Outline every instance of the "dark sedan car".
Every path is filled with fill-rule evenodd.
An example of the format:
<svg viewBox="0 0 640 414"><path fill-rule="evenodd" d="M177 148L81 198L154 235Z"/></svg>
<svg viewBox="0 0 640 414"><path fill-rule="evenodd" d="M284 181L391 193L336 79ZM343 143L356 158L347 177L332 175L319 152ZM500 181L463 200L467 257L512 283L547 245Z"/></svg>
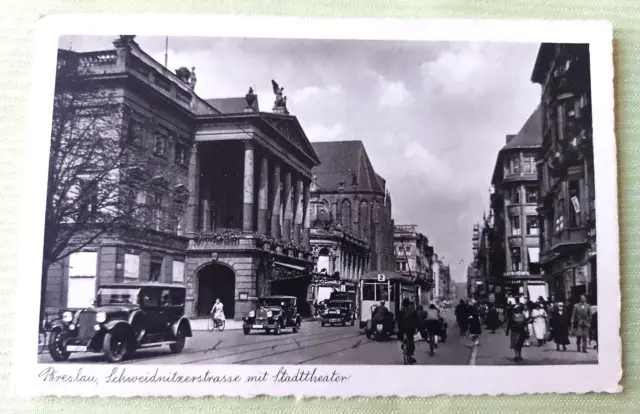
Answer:
<svg viewBox="0 0 640 414"><path fill-rule="evenodd" d="M329 300L327 303L327 308L321 316L321 326L330 325L341 324L342 326L346 326L346 324L354 325L355 321L355 316L353 311L354 307L353 301L345 300Z"/></svg>
<svg viewBox="0 0 640 414"><path fill-rule="evenodd" d="M246 336L253 330L264 330L267 334L273 331L275 335L279 335L283 329L291 328L295 334L301 329L301 317L297 310L297 298L292 296L268 296L260 299L256 308L243 317L243 331Z"/></svg>
<svg viewBox="0 0 640 414"><path fill-rule="evenodd" d="M113 284L101 286L96 297L95 306L83 309L62 311L59 318L53 321L50 328L49 351L54 361L66 361L74 352L88 352L101 353L111 362L119 362L138 349L168 345L172 353L180 353L185 345L186 338L192 336L190 321L184 316L186 291L184 287L169 284L149 283L139 284Z"/></svg>

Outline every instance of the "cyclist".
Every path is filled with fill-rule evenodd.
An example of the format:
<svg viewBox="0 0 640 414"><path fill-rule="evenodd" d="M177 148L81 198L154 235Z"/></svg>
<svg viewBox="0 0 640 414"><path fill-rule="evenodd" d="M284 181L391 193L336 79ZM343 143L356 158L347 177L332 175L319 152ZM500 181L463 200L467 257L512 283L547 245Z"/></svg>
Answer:
<svg viewBox="0 0 640 414"><path fill-rule="evenodd" d="M223 309L223 303L217 298L212 308L211 313L211 317L212 317L214 321L214 325L217 326L223 321L225 320L225 317Z"/></svg>
<svg viewBox="0 0 640 414"><path fill-rule="evenodd" d="M437 338L441 331L441 310L432 302L429 306L426 311L426 319L425 324L428 336L433 342L435 347L437 348L438 342Z"/></svg>
<svg viewBox="0 0 640 414"><path fill-rule="evenodd" d="M403 340L406 345L406 351L408 359L411 364L417 362L413 356L415 352L415 345L414 338L418 325L418 321L416 311L410 300L406 297L402 302L402 307L397 318L399 332L402 334Z"/></svg>

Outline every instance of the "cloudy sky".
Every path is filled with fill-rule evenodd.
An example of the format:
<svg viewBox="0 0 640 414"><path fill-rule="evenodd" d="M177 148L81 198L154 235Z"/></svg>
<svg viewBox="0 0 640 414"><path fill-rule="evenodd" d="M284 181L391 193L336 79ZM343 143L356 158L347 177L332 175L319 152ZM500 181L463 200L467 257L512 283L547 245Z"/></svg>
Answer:
<svg viewBox="0 0 640 414"><path fill-rule="evenodd" d="M169 38L168 67L173 70L181 66L196 67L198 95L204 98L243 96L251 85L258 95L261 110L270 111L273 104L272 78L284 87L290 112L297 116L311 141L345 140L362 140L377 173L386 178L393 202L393 213L397 224L417 224L435 247L437 253L451 264L453 278L462 282L471 256L471 228L488 208L489 186L497 151L505 144L505 134L517 133L539 101L539 87L529 81L539 44L350 41L198 38ZM111 49L114 36L108 37L68 37L60 40L60 46L80 51ZM137 41L144 50L160 62L164 62L165 38L138 36Z"/></svg>

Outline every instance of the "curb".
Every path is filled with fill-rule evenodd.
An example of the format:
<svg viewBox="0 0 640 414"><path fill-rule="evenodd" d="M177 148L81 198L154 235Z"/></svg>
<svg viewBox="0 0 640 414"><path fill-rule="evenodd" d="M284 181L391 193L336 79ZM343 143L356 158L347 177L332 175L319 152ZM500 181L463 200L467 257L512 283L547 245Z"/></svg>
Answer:
<svg viewBox="0 0 640 414"><path fill-rule="evenodd" d="M235 325L236 321L238 324L237 326L226 326L225 327L224 331L239 331L243 329L242 326L242 321L237 321L233 320L234 324ZM191 320L192 326L192 331L204 332L208 332L208 329L206 325L203 327L193 327L193 321L195 320ZM320 320L318 319L303 319L302 322L305 323L310 323L317 322ZM201 319L196 319L199 320L203 320Z"/></svg>

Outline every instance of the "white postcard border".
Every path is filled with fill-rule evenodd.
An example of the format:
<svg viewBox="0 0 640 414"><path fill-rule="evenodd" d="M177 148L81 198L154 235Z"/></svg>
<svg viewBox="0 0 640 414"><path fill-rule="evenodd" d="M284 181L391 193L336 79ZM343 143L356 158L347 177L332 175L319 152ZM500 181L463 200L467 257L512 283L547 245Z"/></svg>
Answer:
<svg viewBox="0 0 640 414"><path fill-rule="evenodd" d="M15 341L12 383L17 394L27 396L44 395L109 396L194 396L217 395L250 397L259 395L313 397L392 396L428 396L446 394L484 395L489 394L620 392L621 367L619 259L616 146L614 127L612 28L608 22L551 21L339 19L314 19L267 17L137 15L65 15L42 18L37 27L30 99L31 113L28 146L30 153L22 176L24 196L17 207L23 212L19 262L20 280L13 337ZM595 365L532 366L279 366L212 365L208 366L161 365L125 366L78 364L38 365L36 347L39 291L40 259L36 258L43 235L46 175L48 165L47 142L52 114L53 76L59 35L79 33L89 35L121 34L284 38L352 39L459 41L482 41L590 43L592 87L598 245L599 363ZM214 375L258 375L266 370L273 375L282 367L292 376L299 369L329 376L335 371L350 378L340 382L276 382L272 379L260 384L244 382L230 384L210 382L147 384L106 383L105 379L113 369L126 368L127 375L151 375L157 368L161 374L204 375L207 370ZM42 371L51 368L74 379L80 368L84 376L94 376L100 380L99 384L70 381L42 381Z"/></svg>

